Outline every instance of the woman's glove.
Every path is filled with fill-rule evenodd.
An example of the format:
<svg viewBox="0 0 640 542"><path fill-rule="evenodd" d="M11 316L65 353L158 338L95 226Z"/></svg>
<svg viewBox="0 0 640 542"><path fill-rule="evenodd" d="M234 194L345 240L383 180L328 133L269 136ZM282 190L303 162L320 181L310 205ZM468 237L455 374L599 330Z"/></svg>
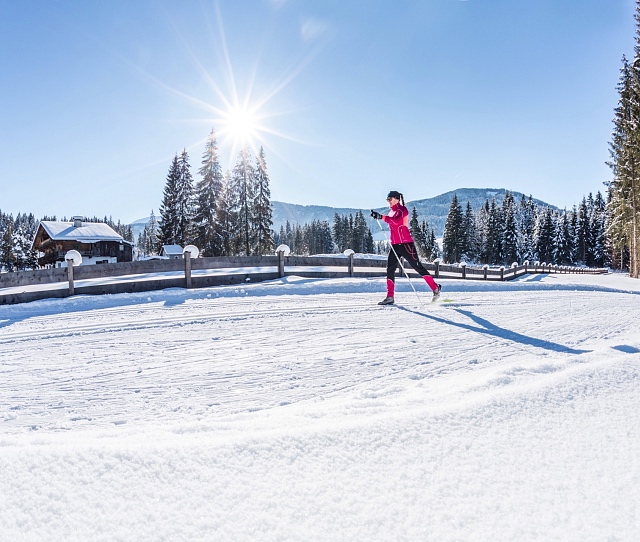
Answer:
<svg viewBox="0 0 640 542"><path fill-rule="evenodd" d="M382 219L382 214L374 210L371 210L371 217L373 217L375 219Z"/></svg>

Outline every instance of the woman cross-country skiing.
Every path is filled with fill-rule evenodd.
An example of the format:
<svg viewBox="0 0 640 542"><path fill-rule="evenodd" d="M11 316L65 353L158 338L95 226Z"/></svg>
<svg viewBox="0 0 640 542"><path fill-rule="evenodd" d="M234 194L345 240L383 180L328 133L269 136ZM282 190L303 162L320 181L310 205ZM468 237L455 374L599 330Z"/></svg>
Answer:
<svg viewBox="0 0 640 542"><path fill-rule="evenodd" d="M390 208L388 215L383 215L371 209L371 216L376 219L381 219L389 224L391 248L388 256L387 267L387 297L378 305L388 305L394 303L395 274L400 258L404 257L411 267L423 277L433 292L433 300L438 298L442 287L435 282L429 272L420 261L417 252L414 241L408 228L409 214L405 204L403 195L397 191L391 190L387 197Z"/></svg>

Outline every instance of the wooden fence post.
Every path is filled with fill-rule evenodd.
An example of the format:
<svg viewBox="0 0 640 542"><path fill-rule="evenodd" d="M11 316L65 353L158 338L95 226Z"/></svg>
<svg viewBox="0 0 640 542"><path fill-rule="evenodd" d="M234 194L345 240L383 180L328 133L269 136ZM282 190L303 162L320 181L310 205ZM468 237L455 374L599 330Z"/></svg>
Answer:
<svg viewBox="0 0 640 542"><path fill-rule="evenodd" d="M66 260L67 264L67 269L69 288L68 286L69 292L69 296L73 296L74 294L74 279L73 272L74 260L72 259L68 259Z"/></svg>
<svg viewBox="0 0 640 542"><path fill-rule="evenodd" d="M350 253L348 256L348 271L349 277L353 277L354 275L354 253Z"/></svg>
<svg viewBox="0 0 640 542"><path fill-rule="evenodd" d="M184 259L185 269L185 285L187 289L192 288L192 278L191 273L192 269L191 260L191 255L190 251L184 251L183 255Z"/></svg>
<svg viewBox="0 0 640 542"><path fill-rule="evenodd" d="M439 271L440 261L439 259L435 259L433 263L435 267L434 273L434 277L437 278L439 278Z"/></svg>
<svg viewBox="0 0 640 542"><path fill-rule="evenodd" d="M285 255L284 251L281 250L277 252L278 260L278 274L279 278L284 278L285 274L284 265L284 261Z"/></svg>
<svg viewBox="0 0 640 542"><path fill-rule="evenodd" d="M489 267L486 263L484 266L483 264L484 280L487 280L488 278L488 267Z"/></svg>
<svg viewBox="0 0 640 542"><path fill-rule="evenodd" d="M503 281L504 281L504 273L505 269L504 266L501 266L500 269L500 280Z"/></svg>
<svg viewBox="0 0 640 542"><path fill-rule="evenodd" d="M460 265L462 269L462 279L466 279L466 270L467 264L464 262L460 263Z"/></svg>

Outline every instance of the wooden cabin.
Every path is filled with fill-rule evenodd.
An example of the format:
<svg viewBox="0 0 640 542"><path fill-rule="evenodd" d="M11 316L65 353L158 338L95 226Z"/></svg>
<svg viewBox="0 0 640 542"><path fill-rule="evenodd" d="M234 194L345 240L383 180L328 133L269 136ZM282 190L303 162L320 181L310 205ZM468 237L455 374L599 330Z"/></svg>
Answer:
<svg viewBox="0 0 640 542"><path fill-rule="evenodd" d="M77 250L82 256L82 265L90 265L107 263L128 262L132 261L133 249L133 243L127 241L109 226L104 223L83 222L81 217L73 217L71 222L45 221L40 222L31 247L41 253L38 262L40 267L66 267L65 255L70 250Z"/></svg>

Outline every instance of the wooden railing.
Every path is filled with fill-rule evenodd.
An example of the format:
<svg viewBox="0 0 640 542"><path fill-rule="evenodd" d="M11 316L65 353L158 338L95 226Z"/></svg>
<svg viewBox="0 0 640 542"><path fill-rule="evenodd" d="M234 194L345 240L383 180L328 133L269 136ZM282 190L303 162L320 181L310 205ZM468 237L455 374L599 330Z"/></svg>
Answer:
<svg viewBox="0 0 640 542"><path fill-rule="evenodd" d="M339 255L333 256L285 256L283 252L271 256L191 258L187 252L184 259L154 260L14 272L0 274L0 305L27 302L41 299L67 297L71 295L93 295L142 292L174 287L181 288L197 288L272 280L292 275L313 278L378 277L385 275L386 260ZM599 269L559 266L543 263L515 265L508 267L477 267L464 265L447 265L437 262L424 264L435 278L505 281L530 273L580 273L599 274L606 273L607 269ZM411 277L418 275L405 265Z"/></svg>

